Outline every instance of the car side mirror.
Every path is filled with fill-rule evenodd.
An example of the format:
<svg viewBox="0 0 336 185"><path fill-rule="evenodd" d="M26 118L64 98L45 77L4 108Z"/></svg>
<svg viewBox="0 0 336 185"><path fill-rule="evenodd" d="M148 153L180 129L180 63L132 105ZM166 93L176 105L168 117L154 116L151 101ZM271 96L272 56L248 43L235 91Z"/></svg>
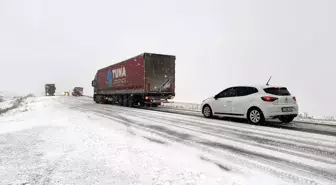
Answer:
<svg viewBox="0 0 336 185"><path fill-rule="evenodd" d="M214 98L216 101L218 99L218 95L215 95Z"/></svg>

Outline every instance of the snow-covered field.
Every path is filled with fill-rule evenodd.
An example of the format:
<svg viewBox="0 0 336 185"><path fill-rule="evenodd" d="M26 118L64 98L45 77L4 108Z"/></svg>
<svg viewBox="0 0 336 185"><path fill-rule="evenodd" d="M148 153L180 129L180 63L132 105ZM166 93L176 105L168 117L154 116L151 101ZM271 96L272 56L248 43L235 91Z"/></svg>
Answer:
<svg viewBox="0 0 336 185"><path fill-rule="evenodd" d="M0 184L136 184L202 184L206 185L219 184L331 184L336 183L336 137L323 135L234 123L217 120L209 120L199 117L105 105L94 104L91 99L76 97L41 97L25 99L20 108L27 111L11 110L0 117Z"/></svg>
<svg viewBox="0 0 336 185"><path fill-rule="evenodd" d="M7 100L15 98L20 96L20 94L7 91L0 91L0 99L5 100Z"/></svg>
<svg viewBox="0 0 336 185"><path fill-rule="evenodd" d="M0 109L4 109L8 108L12 106L16 100L16 99L13 98L11 99L4 100L0 102Z"/></svg>

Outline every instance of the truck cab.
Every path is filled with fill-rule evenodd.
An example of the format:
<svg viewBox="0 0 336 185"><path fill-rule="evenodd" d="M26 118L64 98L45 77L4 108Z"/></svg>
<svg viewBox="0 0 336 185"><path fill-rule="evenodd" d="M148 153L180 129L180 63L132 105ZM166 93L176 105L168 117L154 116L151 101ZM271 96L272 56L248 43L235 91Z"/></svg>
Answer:
<svg viewBox="0 0 336 185"><path fill-rule="evenodd" d="M55 84L45 84L45 95L48 96L54 96L55 94L56 88Z"/></svg>

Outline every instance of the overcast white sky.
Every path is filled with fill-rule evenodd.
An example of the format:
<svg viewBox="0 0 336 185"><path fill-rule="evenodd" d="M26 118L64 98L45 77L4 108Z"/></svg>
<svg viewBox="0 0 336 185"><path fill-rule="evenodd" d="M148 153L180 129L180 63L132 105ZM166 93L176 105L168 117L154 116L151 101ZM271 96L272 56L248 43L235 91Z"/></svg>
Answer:
<svg viewBox="0 0 336 185"><path fill-rule="evenodd" d="M44 90L44 83L56 83L58 93L69 90L74 86L84 86L86 94L92 94L91 82L97 69L145 52L150 52L176 55L176 100L199 102L206 98L231 85L264 84L271 74L273 84L285 85L297 97L301 110L314 115L336 115L335 80L336 52L336 0L171 0L117 0L34 0L28 1L20 0L0 0L0 90L19 92L31 92L41 95Z"/></svg>

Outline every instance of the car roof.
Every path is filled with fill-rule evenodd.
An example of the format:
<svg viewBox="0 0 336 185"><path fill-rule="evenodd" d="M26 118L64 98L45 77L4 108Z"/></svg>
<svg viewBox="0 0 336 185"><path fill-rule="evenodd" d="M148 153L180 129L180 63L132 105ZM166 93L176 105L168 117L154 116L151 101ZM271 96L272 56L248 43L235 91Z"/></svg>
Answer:
<svg viewBox="0 0 336 185"><path fill-rule="evenodd" d="M275 88L284 87L286 86L276 85L265 85L267 84L262 85L258 84L260 85L240 85L230 86L233 87L253 87L262 89L267 88L273 88L271 87ZM229 86L228 88L230 88Z"/></svg>
<svg viewBox="0 0 336 185"><path fill-rule="evenodd" d="M267 84L259 86L261 88L287 88L285 86L277 85L265 85Z"/></svg>

